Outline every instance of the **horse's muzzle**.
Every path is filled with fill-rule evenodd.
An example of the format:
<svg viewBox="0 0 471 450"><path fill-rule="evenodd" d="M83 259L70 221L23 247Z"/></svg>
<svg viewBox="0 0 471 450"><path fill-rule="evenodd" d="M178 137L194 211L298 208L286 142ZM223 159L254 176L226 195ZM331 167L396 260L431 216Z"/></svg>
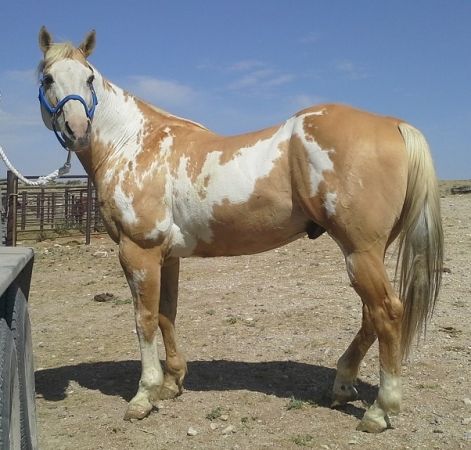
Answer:
<svg viewBox="0 0 471 450"><path fill-rule="evenodd" d="M85 149L89 147L90 143L91 133L91 123L90 119L85 120L87 121L81 120L75 121L65 121L65 128L62 134L66 142L67 146L70 150L78 152Z"/></svg>

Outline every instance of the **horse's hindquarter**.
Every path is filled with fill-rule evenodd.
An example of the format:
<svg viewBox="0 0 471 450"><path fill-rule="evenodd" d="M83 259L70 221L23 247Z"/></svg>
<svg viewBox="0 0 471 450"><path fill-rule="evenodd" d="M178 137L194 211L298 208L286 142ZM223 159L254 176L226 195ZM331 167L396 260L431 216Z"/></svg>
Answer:
<svg viewBox="0 0 471 450"><path fill-rule="evenodd" d="M347 232L350 241L353 233L358 244L363 238L370 240L372 235L388 235L401 214L406 189L408 160L403 140L398 128L399 120L372 114L342 105L327 105L319 108L304 111L297 115L302 120L295 130L290 157L293 174L294 188L300 202L311 218L332 233L337 240L342 240Z"/></svg>

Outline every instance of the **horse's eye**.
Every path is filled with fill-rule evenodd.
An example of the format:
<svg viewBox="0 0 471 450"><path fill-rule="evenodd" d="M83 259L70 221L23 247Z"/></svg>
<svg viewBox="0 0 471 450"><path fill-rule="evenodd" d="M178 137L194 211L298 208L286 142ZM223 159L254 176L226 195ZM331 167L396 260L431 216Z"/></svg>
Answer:
<svg viewBox="0 0 471 450"><path fill-rule="evenodd" d="M47 87L53 84L54 82L54 80L52 76L53 75L47 74L43 76L42 82L45 87Z"/></svg>
<svg viewBox="0 0 471 450"><path fill-rule="evenodd" d="M95 75L91 75L88 79L87 82L89 85L93 83L95 77L93 76Z"/></svg>

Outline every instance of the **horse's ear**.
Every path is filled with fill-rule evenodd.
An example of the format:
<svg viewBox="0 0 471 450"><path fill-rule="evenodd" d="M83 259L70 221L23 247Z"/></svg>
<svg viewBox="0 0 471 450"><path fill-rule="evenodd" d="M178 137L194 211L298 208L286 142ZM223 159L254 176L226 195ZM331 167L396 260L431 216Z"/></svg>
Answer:
<svg viewBox="0 0 471 450"><path fill-rule="evenodd" d="M91 30L86 36L79 48L83 53L86 58L92 53L95 47L96 41L96 34L95 30Z"/></svg>
<svg viewBox="0 0 471 450"><path fill-rule="evenodd" d="M39 33L39 45L41 50L45 53L48 51L51 46L53 42L52 37L48 30L47 30L45 26L42 26Z"/></svg>

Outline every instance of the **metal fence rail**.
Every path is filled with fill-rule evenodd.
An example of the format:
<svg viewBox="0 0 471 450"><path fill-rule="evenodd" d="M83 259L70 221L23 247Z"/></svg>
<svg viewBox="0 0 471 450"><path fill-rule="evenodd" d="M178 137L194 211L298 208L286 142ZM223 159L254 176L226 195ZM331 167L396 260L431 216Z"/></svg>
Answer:
<svg viewBox="0 0 471 450"><path fill-rule="evenodd" d="M104 228L99 211L95 188L87 176L73 176L62 177L70 180L42 186L24 186L18 187L18 181L13 173L8 172L6 182L0 183L1 193L2 217L3 243L7 245L16 245L17 238L28 239L42 239L49 237L71 235L79 233L85 235L86 244L90 244L91 234L104 232ZM26 178L37 178L32 176Z"/></svg>

